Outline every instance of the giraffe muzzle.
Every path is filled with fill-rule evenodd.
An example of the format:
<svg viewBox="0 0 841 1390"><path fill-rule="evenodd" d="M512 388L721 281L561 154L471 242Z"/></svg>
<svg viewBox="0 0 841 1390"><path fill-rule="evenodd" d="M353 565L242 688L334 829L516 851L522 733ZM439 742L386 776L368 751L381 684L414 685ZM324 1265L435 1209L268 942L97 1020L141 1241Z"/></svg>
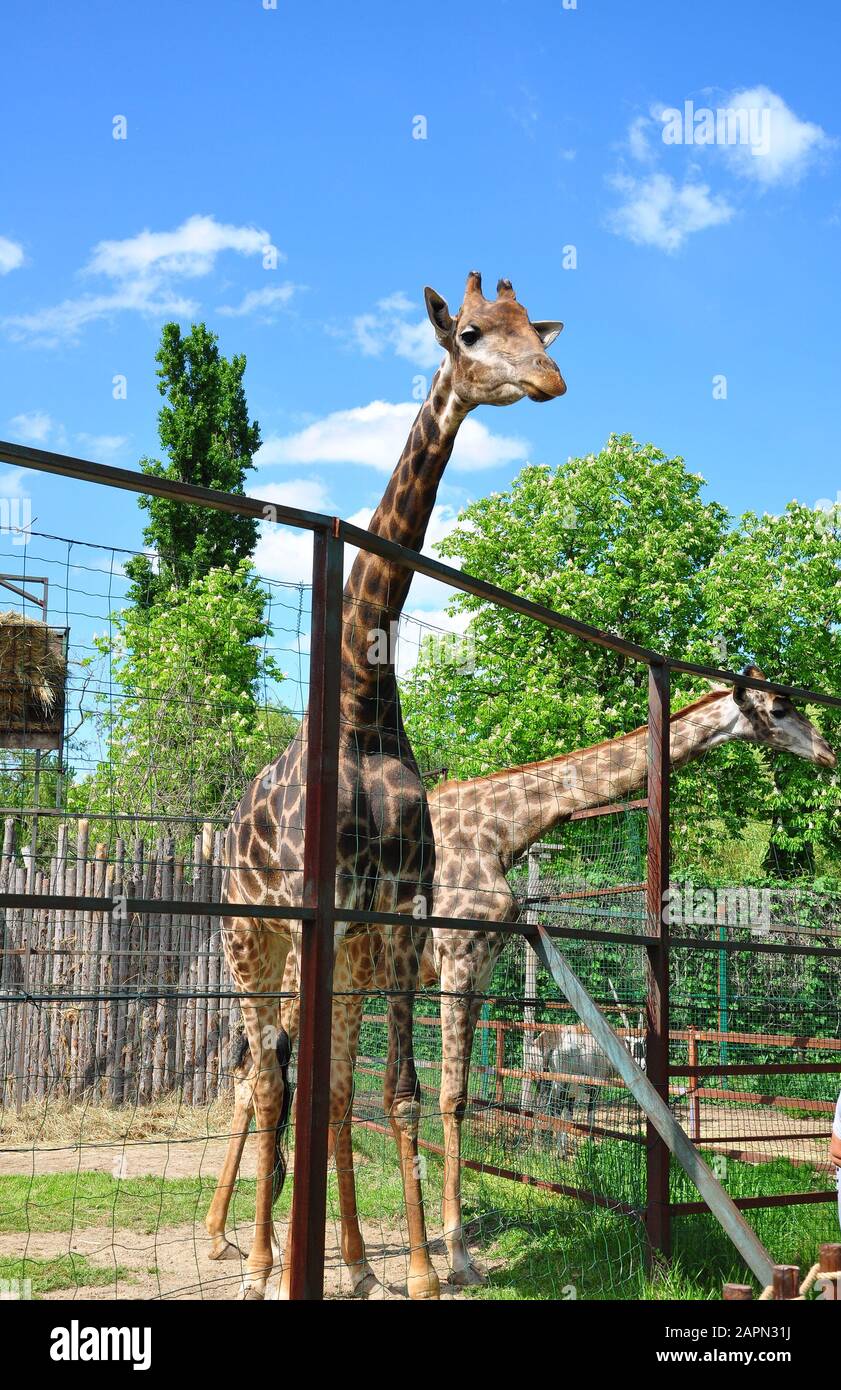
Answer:
<svg viewBox="0 0 841 1390"><path fill-rule="evenodd" d="M523 378L523 385L526 394L530 400L538 402L545 402L561 396L567 392L566 384L558 368L551 358L546 357L535 364L536 369L533 377Z"/></svg>

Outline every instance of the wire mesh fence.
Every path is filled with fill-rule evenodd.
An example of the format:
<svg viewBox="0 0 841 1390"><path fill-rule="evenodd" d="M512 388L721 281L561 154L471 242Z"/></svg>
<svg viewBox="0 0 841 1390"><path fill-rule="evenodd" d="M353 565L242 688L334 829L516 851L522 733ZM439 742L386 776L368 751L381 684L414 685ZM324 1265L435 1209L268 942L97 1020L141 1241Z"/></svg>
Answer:
<svg viewBox="0 0 841 1390"><path fill-rule="evenodd" d="M325 561L313 589L250 578L236 591L219 578L181 610L177 593L164 616L126 603L130 582L118 551L39 535L15 558L18 590L49 577L48 619L63 631L67 663L61 749L3 751L0 997L0 1267L77 1296L230 1298L252 1274L266 1136L274 1140L254 1113L261 1072L242 1033L242 1005L257 997L297 1043L287 1182L273 1209L293 1295L369 1293L410 1289L418 1246L407 1195L417 1190L426 1209L432 1264L452 1296L531 1298L707 1297L746 1268L624 1082L526 941L542 924L685 1130L776 1259L802 1262L835 1221L826 1144L839 1081L838 896L834 890L718 865L709 873L668 865L668 762L692 763L701 783L722 775L711 752L728 692L689 696L666 728L633 726L640 699L656 713L644 653L635 658L636 700L579 751L508 769L477 746L450 777L453 748L419 738L437 859L433 892L412 926L373 892L337 902L328 799L340 739L363 729L382 692L346 681L363 703L338 715L332 736L322 713L339 691L339 640L341 556ZM295 773L309 800L296 806L295 836L311 848L282 866L295 888L283 899L271 881L289 822L251 815L248 840L225 838L237 800L249 784L272 796L274 759L309 713ZM423 1090L416 1135L396 1125L388 1078L406 1064L405 1036L388 1023L407 999L414 1007L412 1058ZM287 963L247 985L224 950L247 914L254 942L274 935L293 945ZM442 638L403 622L401 671L414 671ZM491 663L456 633L446 658L474 682ZM247 896L232 896L225 876L233 864L259 870ZM334 1151L324 1200L318 1194L319 1147L330 1129ZM331 1033L329 988L334 927L354 924L336 956ZM749 677L743 689L766 699L765 681ZM277 1025L269 1047L287 1067ZM14 611L25 616L33 602L17 594ZM353 619L369 635L364 604Z"/></svg>

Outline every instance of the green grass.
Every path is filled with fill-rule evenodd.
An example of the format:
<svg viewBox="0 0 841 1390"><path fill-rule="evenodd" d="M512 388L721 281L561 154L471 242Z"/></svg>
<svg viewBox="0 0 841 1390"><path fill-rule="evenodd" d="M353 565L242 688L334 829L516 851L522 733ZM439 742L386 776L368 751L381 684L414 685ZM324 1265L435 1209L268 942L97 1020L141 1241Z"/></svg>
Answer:
<svg viewBox="0 0 841 1390"><path fill-rule="evenodd" d="M15 1281L22 1285L27 1281L31 1284L31 1296L37 1299L48 1293L85 1287L106 1286L129 1277L129 1272L121 1266L111 1266L105 1267L92 1265L85 1256L73 1253L45 1259L9 1257L0 1257L0 1282Z"/></svg>
<svg viewBox="0 0 841 1390"><path fill-rule="evenodd" d="M755 1282L712 1217L705 1215L674 1219L674 1256L668 1268L653 1278L647 1273L644 1231L639 1219L467 1169L463 1171L464 1216L477 1234L476 1253L491 1269L489 1287L467 1291L463 1296L483 1300L620 1299L718 1299L723 1281ZM61 1232L94 1226L151 1233L186 1223L201 1227L214 1186L211 1176L173 1180L155 1177L118 1180L101 1173L82 1172L38 1177L0 1178L0 1231ZM635 1204L641 1200L642 1154L614 1141L580 1145L568 1171L559 1171L560 1157L550 1149L513 1152L483 1135L482 1158L512 1168L528 1168L537 1176L589 1186ZM375 1252L378 1226L390 1237L404 1225L402 1193L391 1136L357 1128L355 1140L359 1214L369 1225L371 1251ZM751 1210L747 1218L776 1261L810 1267L821 1240L839 1239L835 1205L829 1203ZM732 1196L782 1193L825 1186L826 1179L807 1166L780 1159L762 1166L729 1161L724 1184ZM32 1277L34 1292L115 1280L114 1269L94 1269L78 1255L66 1255L51 1261L0 1261L0 1278ZM438 1227L443 1167L436 1155L427 1154L424 1186L432 1231ZM254 1182L240 1181L231 1205L230 1230L248 1226L254 1214ZM672 1171L672 1199L693 1201L698 1194L680 1171ZM328 1192L329 1221L339 1220L335 1177L331 1174ZM288 1182L276 1209L279 1218L288 1215L292 1185Z"/></svg>

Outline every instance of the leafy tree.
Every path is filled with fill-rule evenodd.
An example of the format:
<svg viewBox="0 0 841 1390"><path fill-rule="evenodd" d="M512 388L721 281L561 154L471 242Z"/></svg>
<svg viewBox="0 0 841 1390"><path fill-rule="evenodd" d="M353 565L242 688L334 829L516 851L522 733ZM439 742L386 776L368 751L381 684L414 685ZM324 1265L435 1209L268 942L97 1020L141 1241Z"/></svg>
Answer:
<svg viewBox="0 0 841 1390"><path fill-rule="evenodd" d="M777 679L838 689L838 542L815 525L815 514L794 505L775 526L746 517L736 529L723 507L702 497L703 479L677 459L627 436L611 436L602 451L555 468L526 465L509 489L467 506L458 526L438 548L443 556L458 556L469 573L649 648L704 664L740 666L753 659ZM471 673L433 638L428 638L402 691L407 727L423 766L448 768L450 776L466 776L545 757L619 735L647 721L647 672L645 666L466 595L455 596L450 611L469 613L468 638L476 657ZM771 822L783 781L801 801L839 796L830 779L795 759L778 760L745 744L732 744L684 770L675 781L671 838L677 864L715 863L725 838L739 836L749 818ZM686 676L674 681L673 709L704 692L706 685ZM826 842L828 821L812 820L796 831ZM792 817L773 831L777 841L797 827ZM831 737L831 723L822 712L819 720ZM817 626L818 656L810 640Z"/></svg>
<svg viewBox="0 0 841 1390"><path fill-rule="evenodd" d="M203 324L194 325L186 336L175 322L164 325L158 354L158 390L167 402L159 412L159 437L169 461L143 458L140 467L145 474L244 495L246 473L253 467L252 458L261 441L258 422L249 420L243 382L246 359L242 354L226 359L219 350L217 337ZM154 497L140 497L139 504L151 517L143 541L157 559L138 555L125 566L133 582L129 600L138 607L149 608L175 585L182 586L220 566L235 567L253 553L257 536L256 520Z"/></svg>
<svg viewBox="0 0 841 1390"><path fill-rule="evenodd" d="M841 689L841 529L839 513L819 513L793 501L780 516L744 514L710 565L705 588L705 607L708 623L718 631L731 667L748 658L757 662L768 676L783 683L835 692ZM816 872L815 846L823 845L837 857L841 849L841 788L836 777L816 776L814 768L793 756L779 755L767 761L767 773L752 804L755 814L772 822L765 869L786 878ZM817 705L807 710L834 747L841 747L841 711Z"/></svg>
<svg viewBox="0 0 841 1390"><path fill-rule="evenodd" d="M173 586L152 609L129 607L113 617L111 634L94 639L100 656L109 664L109 693L100 694L99 730L109 752L93 776L75 788L74 799L89 810L117 810L152 816L227 813L254 774L288 742L297 721L277 703L275 689L284 674L258 641L270 632L263 616L265 597L250 562L244 561L234 570L219 567L181 587Z"/></svg>

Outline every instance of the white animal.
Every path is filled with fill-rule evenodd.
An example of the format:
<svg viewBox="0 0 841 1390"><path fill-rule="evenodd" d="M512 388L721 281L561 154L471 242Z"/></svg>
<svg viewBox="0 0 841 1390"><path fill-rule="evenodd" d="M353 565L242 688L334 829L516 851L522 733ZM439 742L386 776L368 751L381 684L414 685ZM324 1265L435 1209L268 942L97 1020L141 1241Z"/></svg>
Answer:
<svg viewBox="0 0 841 1390"><path fill-rule="evenodd" d="M587 1127L592 1130L598 1094L616 1076L615 1069L592 1035L575 1024L545 1027L533 1040L530 1063L532 1070L560 1074L568 1079L543 1081L538 1084L538 1111L563 1118L567 1112L570 1121L574 1121L576 1106L585 1098L587 1103ZM625 1033L622 1040L634 1061L645 1071L646 1053L642 1011L635 1032L624 1013L620 1008L620 1016ZM561 1137L561 1148L565 1151L567 1137L565 1132ZM609 981L614 997L618 1000L613 984Z"/></svg>

